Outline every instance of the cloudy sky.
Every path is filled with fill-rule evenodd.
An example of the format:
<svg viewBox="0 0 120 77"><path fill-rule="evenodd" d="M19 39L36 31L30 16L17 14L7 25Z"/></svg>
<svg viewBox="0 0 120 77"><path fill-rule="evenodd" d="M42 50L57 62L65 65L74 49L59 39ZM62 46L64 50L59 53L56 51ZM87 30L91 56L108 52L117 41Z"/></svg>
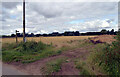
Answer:
<svg viewBox="0 0 120 77"><path fill-rule="evenodd" d="M29 33L35 33L35 34L39 33L43 34L44 33L61 32L68 31L78 31L82 32L95 31L101 31L101 29L105 29L109 30L113 29L117 30L118 28L118 2L26 2L26 32ZM0 19L0 22L2 22L2 30L0 30L0 34L1 33L5 35L9 35L16 32L15 31L15 30L19 30L22 34L23 29L22 28L22 2L2 2L2 12L0 12L0 17L2 17L2 19Z"/></svg>

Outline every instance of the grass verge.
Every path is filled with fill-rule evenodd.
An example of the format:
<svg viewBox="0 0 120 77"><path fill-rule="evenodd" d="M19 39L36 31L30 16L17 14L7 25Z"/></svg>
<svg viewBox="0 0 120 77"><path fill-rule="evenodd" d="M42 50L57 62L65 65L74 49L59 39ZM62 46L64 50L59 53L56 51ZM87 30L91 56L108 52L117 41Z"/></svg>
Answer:
<svg viewBox="0 0 120 77"><path fill-rule="evenodd" d="M119 50L120 50L118 46L120 45L119 42L115 41L117 42L113 42L112 44L97 44L92 51L88 59L88 61L95 69L96 67L96 71L98 71L102 73L102 74L111 75L115 75L113 76L118 77L119 74L120 76L120 68L119 70L120 66L120 59Z"/></svg>
<svg viewBox="0 0 120 77"><path fill-rule="evenodd" d="M41 42L29 41L28 41L25 43L21 42L17 44L16 43L8 44L3 44L2 47L2 60L5 62L11 62L15 61L16 62L29 63L33 62L42 58L48 57L53 55L57 55L61 53L61 51L59 50L54 50L53 46L48 44L45 44Z"/></svg>
<svg viewBox="0 0 120 77"><path fill-rule="evenodd" d="M103 74L103 75L107 73L103 70L104 69L99 66L99 65L101 58L103 58L101 54L105 53L103 51L103 50L106 46L108 44L104 43L101 43L103 44L97 44L93 47L95 48L92 48L90 53L86 61L88 64L90 68L91 70L92 68L92 70L96 75L99 74Z"/></svg>

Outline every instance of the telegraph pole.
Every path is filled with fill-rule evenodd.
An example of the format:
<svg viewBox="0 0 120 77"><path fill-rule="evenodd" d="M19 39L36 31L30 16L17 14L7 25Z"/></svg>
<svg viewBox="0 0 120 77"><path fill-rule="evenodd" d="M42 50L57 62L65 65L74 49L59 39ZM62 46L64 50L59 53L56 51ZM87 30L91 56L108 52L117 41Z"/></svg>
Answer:
<svg viewBox="0 0 120 77"><path fill-rule="evenodd" d="M23 42L26 42L25 35L25 0L23 0Z"/></svg>

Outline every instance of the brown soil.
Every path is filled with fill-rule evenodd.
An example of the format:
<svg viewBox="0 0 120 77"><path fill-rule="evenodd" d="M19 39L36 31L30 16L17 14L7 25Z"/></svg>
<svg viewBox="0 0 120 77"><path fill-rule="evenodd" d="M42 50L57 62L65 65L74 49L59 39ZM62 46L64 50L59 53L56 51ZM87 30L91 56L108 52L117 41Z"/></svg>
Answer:
<svg viewBox="0 0 120 77"><path fill-rule="evenodd" d="M61 67L61 70L59 72L55 72L51 74L53 75L78 75L79 74L79 70L75 68L75 66L73 62L69 62L67 63L63 63Z"/></svg>

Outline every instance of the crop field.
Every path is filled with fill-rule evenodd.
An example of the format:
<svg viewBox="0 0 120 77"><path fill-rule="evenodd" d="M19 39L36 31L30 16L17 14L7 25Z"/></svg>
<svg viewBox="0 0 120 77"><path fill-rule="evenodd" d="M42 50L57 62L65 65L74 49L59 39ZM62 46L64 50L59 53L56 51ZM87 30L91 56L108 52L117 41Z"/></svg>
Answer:
<svg viewBox="0 0 120 77"><path fill-rule="evenodd" d="M77 40L86 39L90 37L96 37L94 36L58 36L54 37L26 37L27 41L31 41L31 40L39 42L37 41L41 41L48 44L48 43L52 43L51 42L55 44L58 43L64 42L72 40ZM12 43L16 41L16 38L2 38L2 43ZM19 42L23 40L23 38L21 37L19 38L18 39Z"/></svg>
<svg viewBox="0 0 120 77"><path fill-rule="evenodd" d="M94 36L59 36L55 37L26 37L27 41L34 41L39 42L40 41L47 44L53 44L53 45L58 47L65 46L69 44L69 42L81 40L86 39L93 37L96 37ZM7 43L12 43L16 42L16 38L2 38L2 44ZM24 39L21 37L19 37L18 40L20 42Z"/></svg>

